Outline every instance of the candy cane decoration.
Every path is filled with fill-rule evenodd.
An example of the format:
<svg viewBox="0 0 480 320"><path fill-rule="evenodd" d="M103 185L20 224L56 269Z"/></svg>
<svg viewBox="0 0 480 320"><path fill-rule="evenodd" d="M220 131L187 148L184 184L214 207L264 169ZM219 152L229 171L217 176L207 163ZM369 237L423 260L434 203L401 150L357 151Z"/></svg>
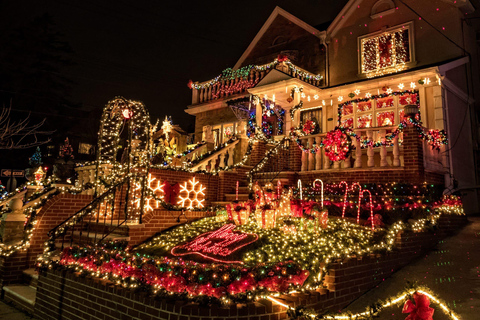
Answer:
<svg viewBox="0 0 480 320"><path fill-rule="evenodd" d="M282 181L278 180L277 185L277 197L278 201L280 201L281 193L281 182Z"/></svg>
<svg viewBox="0 0 480 320"><path fill-rule="evenodd" d="M347 200L348 188L349 190L348 183L346 181L342 181L339 183L339 187L341 187L343 183L344 185L345 183L345 189L344 204L342 214L342 219L344 218L346 207Z"/></svg>
<svg viewBox="0 0 480 320"><path fill-rule="evenodd" d="M321 184L321 206L323 209L324 205L324 185L322 180L320 179L316 179L315 181L314 179L313 186L314 190L316 187L316 183L318 180Z"/></svg>
<svg viewBox="0 0 480 320"><path fill-rule="evenodd" d="M239 182L237 179L236 186L236 201L238 201L239 187Z"/></svg>
<svg viewBox="0 0 480 320"><path fill-rule="evenodd" d="M369 194L370 208L370 218L371 222L372 232L374 232L375 227L374 222L373 211L372 196L370 191L368 190L362 190L362 196L364 192L367 192Z"/></svg>
<svg viewBox="0 0 480 320"><path fill-rule="evenodd" d="M359 224L360 217L361 201L361 200L363 196L362 189L361 185L357 182L353 182L351 186L351 190L353 193L355 186L358 186L359 192L358 208L357 217L357 224Z"/></svg>
<svg viewBox="0 0 480 320"><path fill-rule="evenodd" d="M299 189L300 196L300 200L303 200L302 185L302 183L300 179L299 178L297 185Z"/></svg>

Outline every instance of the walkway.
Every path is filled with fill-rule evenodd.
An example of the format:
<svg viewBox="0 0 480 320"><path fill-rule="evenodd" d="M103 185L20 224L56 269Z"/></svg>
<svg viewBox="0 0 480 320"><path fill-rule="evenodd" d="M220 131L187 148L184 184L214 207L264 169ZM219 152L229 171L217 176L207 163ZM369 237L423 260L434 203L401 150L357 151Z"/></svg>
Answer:
<svg viewBox="0 0 480 320"><path fill-rule="evenodd" d="M471 223L466 226L456 235L445 239L438 244L436 248L421 258L398 271L389 278L351 304L346 309L354 312L363 311L365 307L385 298L395 295L405 287L407 281L417 281L418 284L427 286L431 289L436 297L444 301L463 320L469 320L480 319L480 217L469 217ZM401 314L401 307L391 307L380 314L380 319L405 319L407 314ZM448 319L436 305L431 305L435 310L433 320Z"/></svg>
<svg viewBox="0 0 480 320"><path fill-rule="evenodd" d="M0 301L0 319L5 320L29 320L33 318L21 311L17 310L17 309L1 300Z"/></svg>

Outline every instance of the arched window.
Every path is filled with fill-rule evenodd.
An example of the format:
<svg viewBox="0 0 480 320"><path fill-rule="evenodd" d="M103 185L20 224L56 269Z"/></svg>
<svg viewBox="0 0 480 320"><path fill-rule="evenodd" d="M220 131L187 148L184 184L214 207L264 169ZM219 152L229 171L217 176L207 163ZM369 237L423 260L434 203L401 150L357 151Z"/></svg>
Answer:
<svg viewBox="0 0 480 320"><path fill-rule="evenodd" d="M386 15L391 14L395 12L395 3L391 0L378 0L372 7L371 14L371 18L374 19L385 16Z"/></svg>

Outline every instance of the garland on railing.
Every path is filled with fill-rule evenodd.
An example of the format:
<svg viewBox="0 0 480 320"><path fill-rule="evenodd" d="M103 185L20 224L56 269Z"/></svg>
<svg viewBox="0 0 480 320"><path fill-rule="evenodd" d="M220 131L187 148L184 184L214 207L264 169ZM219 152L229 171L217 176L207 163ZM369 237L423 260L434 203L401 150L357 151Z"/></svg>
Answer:
<svg viewBox="0 0 480 320"><path fill-rule="evenodd" d="M128 249L117 243L100 246L94 246L66 248L62 254L58 266L87 274L96 273L96 275L128 288L143 286L151 288L154 294L161 296L181 295L185 297L185 292L190 295L190 300L202 299L202 296L219 299L223 302L229 302L234 301L243 302L254 299L256 295L263 295L275 292L288 292L290 286L302 285L310 272L301 269L298 264L292 261L266 264L262 263L250 268L237 264L203 264L178 258L154 258L150 256L130 253ZM47 267L40 262L40 267Z"/></svg>
<svg viewBox="0 0 480 320"><path fill-rule="evenodd" d="M431 145L433 149L439 150L442 145L448 144L448 139L445 130L432 129L426 130L423 126L419 114L414 118L410 117L406 117L402 120L394 131L386 135L385 138L379 141L374 141L367 138L362 139L362 137L349 128L341 126L328 133L326 138L318 145L315 140L310 148L304 147L301 138L306 135L301 126L291 128L291 136L303 152L315 154L322 148L328 145L327 155L331 161L340 161L345 160L353 149L354 145L349 141L349 137L352 137L359 141L362 149L370 147L392 146L395 138L410 124L414 126L419 133L419 137L426 141ZM418 91L405 90L405 91L393 92L389 94L381 94L367 98L348 101L339 105L338 112L339 123L341 123L341 111L344 106L356 101L356 103L395 95L416 94L418 95ZM292 108L290 112L291 118L293 122L295 112L303 106L303 102L301 100L300 103ZM293 100L295 92L302 92L301 88L293 88L291 92L291 97ZM418 97L414 102L419 105Z"/></svg>
<svg viewBox="0 0 480 320"><path fill-rule="evenodd" d="M235 137L233 137L224 143L219 145L214 149L196 158L195 160L187 161L188 166L190 167L195 165L199 163L203 160L207 158L213 154L217 152L222 150L227 147L232 143L236 141L238 139Z"/></svg>
<svg viewBox="0 0 480 320"><path fill-rule="evenodd" d="M318 81L324 78L320 75L314 75L308 72L304 71L297 67L284 55L280 54L274 61L264 65L248 65L236 70L229 68L223 70L221 74L211 80L201 84L194 83L191 79L187 84L190 89L203 89L215 85L224 80L232 80L238 78L247 79L251 71L264 71L269 70L276 67L278 64L283 63L294 73L301 77L305 78L309 80L312 79Z"/></svg>
<svg viewBox="0 0 480 320"><path fill-rule="evenodd" d="M178 154L174 157L179 158L180 158L185 156L189 154L199 148L205 145L207 143L204 141L200 141L202 142L199 142L194 146L190 148L182 153Z"/></svg>
<svg viewBox="0 0 480 320"><path fill-rule="evenodd" d="M434 312L433 308L429 307L431 301L438 305L448 318L454 320L460 320L453 310L448 308L447 303L440 300L428 288L414 284L408 284L406 289L394 296L389 297L384 300L380 300L366 307L364 312L356 313L348 312L336 313L330 312L320 314L313 309L308 309L304 306L298 306L294 308L281 302L274 298L266 297L270 300L287 308L287 313L290 319L302 319L323 320L345 319L356 320L354 319L369 320L378 319L380 312L387 308L395 306L402 307L402 313L411 313L406 319L411 320L417 319L428 320L432 320L432 316Z"/></svg>

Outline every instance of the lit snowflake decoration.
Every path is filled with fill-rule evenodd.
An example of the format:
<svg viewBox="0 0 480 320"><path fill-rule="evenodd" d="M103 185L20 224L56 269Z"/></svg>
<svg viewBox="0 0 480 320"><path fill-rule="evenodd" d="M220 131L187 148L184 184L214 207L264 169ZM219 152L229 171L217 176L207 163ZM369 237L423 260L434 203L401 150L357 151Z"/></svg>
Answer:
<svg viewBox="0 0 480 320"><path fill-rule="evenodd" d="M357 96L362 92L358 89L357 88L354 92Z"/></svg>
<svg viewBox="0 0 480 320"><path fill-rule="evenodd" d="M343 101L343 96L339 96L338 99L339 102Z"/></svg>
<svg viewBox="0 0 480 320"><path fill-rule="evenodd" d="M319 99L319 95L317 93L315 96L314 94L314 99L317 100Z"/></svg>
<svg viewBox="0 0 480 320"><path fill-rule="evenodd" d="M416 87L416 84L413 82L410 83L410 88L413 89L417 88Z"/></svg>
<svg viewBox="0 0 480 320"><path fill-rule="evenodd" d="M429 78L428 77L424 79L424 84L427 85L431 83L429 82L431 82Z"/></svg>
<svg viewBox="0 0 480 320"><path fill-rule="evenodd" d="M389 87L386 91L387 94L391 94L393 91L394 90L390 88Z"/></svg>
<svg viewBox="0 0 480 320"><path fill-rule="evenodd" d="M404 84L402 83L401 82L398 86L399 89L402 90L404 89Z"/></svg>
<svg viewBox="0 0 480 320"><path fill-rule="evenodd" d="M163 186L165 186L156 178L152 178L152 174L149 174L147 182L148 184L148 188L156 195L161 199L165 198L163 194L164 193ZM152 211L159 208L159 202L152 197L146 197L144 204L144 208L146 212ZM142 190L142 184L138 181L134 186L134 193L140 195ZM141 198L139 195L135 201L134 199L134 206L138 209L140 208L140 204ZM163 193L160 195L157 193Z"/></svg>
<svg viewBox="0 0 480 320"><path fill-rule="evenodd" d="M204 192L206 189L200 182L195 180L194 176L193 179L188 181L183 184L185 185L180 185L180 193L185 192L184 195L186 196L179 195L180 201L179 199L180 206L185 207L188 209L192 209L196 207L203 208L204 206L203 202L205 201L204 197L205 196ZM199 196L203 196L201 200ZM200 185L197 187L198 183Z"/></svg>
<svg viewBox="0 0 480 320"><path fill-rule="evenodd" d="M301 93L301 98L305 98L306 96L304 92Z"/></svg>
<svg viewBox="0 0 480 320"><path fill-rule="evenodd" d="M368 91L365 95L366 98L371 98L372 94L369 92Z"/></svg>

